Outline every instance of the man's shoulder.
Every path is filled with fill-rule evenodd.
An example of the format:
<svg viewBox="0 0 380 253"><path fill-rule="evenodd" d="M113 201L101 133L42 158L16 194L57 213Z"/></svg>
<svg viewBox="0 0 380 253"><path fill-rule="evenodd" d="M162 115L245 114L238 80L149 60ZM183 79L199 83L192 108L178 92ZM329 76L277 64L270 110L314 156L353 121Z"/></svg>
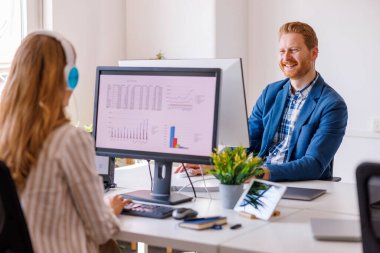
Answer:
<svg viewBox="0 0 380 253"><path fill-rule="evenodd" d="M324 81L322 77L320 77L320 79L318 83L317 83L320 87L321 92L320 97L321 99L336 103L337 102L346 104L342 96L332 87Z"/></svg>

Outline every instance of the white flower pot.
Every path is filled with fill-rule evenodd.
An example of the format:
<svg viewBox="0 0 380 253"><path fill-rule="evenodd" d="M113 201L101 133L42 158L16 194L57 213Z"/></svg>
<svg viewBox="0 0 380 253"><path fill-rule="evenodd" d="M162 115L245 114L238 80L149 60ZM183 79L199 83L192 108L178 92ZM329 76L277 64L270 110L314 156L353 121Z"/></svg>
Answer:
<svg viewBox="0 0 380 253"><path fill-rule="evenodd" d="M233 209L236 203L240 197L243 192L243 184L237 185L232 185L220 184L219 186L219 190L220 198L222 205L223 208L228 209Z"/></svg>

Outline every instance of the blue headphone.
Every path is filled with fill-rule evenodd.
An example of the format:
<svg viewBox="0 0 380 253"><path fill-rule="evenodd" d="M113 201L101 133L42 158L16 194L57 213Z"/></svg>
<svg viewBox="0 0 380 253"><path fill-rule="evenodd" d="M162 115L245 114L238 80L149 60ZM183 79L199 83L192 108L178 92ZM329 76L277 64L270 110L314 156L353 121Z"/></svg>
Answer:
<svg viewBox="0 0 380 253"><path fill-rule="evenodd" d="M74 90L78 83L79 77L79 72L76 66L75 65L75 61L74 52L72 47L68 40L67 41L64 37L57 33L52 31L47 31L43 30L45 31L41 31L35 32L38 34L45 35L53 38L57 40L61 45L64 51L66 59L66 65L64 69L64 74L67 85L68 90Z"/></svg>

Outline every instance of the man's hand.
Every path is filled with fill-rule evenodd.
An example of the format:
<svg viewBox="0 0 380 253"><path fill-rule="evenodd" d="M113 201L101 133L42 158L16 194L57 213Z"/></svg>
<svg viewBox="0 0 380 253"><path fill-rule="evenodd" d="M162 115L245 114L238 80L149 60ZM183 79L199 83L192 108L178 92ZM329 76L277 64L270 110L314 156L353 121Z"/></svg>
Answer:
<svg viewBox="0 0 380 253"><path fill-rule="evenodd" d="M201 169L201 165L197 164L193 164L185 163L184 165L185 167L183 167L182 165L176 168L174 172L175 173L180 173L185 171L185 168L188 170L190 170L188 169L195 170L193 171L197 173L194 175L198 175L198 171L200 175L201 174L200 169Z"/></svg>
<svg viewBox="0 0 380 253"><path fill-rule="evenodd" d="M270 178L270 170L266 167L262 167L262 168L264 172L264 174L259 179L265 180L269 180ZM244 183L249 183L254 179L256 179L256 177L254 176L252 177L251 177L244 181Z"/></svg>
<svg viewBox="0 0 380 253"><path fill-rule="evenodd" d="M262 178L264 180L269 180L270 178L270 170L266 167L262 167L263 171L264 169L264 174Z"/></svg>
<svg viewBox="0 0 380 253"><path fill-rule="evenodd" d="M207 174L207 171L214 168L210 165L205 165L193 164L185 163L185 168L182 165L176 168L174 172L175 173L179 173L184 172L185 169L186 168L190 174L194 175L198 175ZM192 172L189 172L190 171Z"/></svg>

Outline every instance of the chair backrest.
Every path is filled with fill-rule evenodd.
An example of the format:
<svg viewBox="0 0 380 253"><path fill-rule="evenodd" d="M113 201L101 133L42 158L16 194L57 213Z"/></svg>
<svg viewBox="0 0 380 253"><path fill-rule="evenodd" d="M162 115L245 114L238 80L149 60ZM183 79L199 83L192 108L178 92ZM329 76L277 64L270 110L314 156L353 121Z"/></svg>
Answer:
<svg viewBox="0 0 380 253"><path fill-rule="evenodd" d="M330 171L331 177L323 179L322 180L324 181L328 181L339 182L343 179L340 177L334 177L333 171L334 159L332 159L332 161L330 163Z"/></svg>
<svg viewBox="0 0 380 253"><path fill-rule="evenodd" d="M32 245L27 226L19 200L16 188L7 167L4 162L0 161L0 252L23 253L33 253Z"/></svg>
<svg viewBox="0 0 380 253"><path fill-rule="evenodd" d="M368 253L376 253L380 252L380 163L363 163L358 166L356 171L356 175L358 196L360 215L362 236L363 246L363 252Z"/></svg>

